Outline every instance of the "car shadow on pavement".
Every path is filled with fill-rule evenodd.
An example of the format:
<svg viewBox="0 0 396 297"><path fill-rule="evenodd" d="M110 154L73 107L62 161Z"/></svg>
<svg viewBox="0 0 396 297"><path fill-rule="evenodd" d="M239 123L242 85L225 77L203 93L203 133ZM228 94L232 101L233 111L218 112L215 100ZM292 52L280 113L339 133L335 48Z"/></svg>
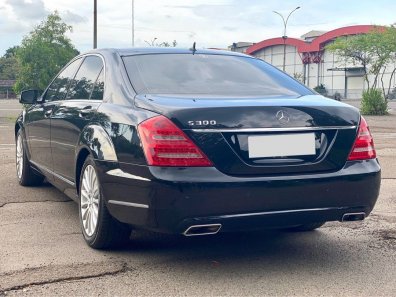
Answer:
<svg viewBox="0 0 396 297"><path fill-rule="evenodd" d="M133 257L137 255L143 255L150 258L163 257L172 257L178 262L183 259L198 263L210 263L215 266L223 262L232 263L249 263L256 260L263 261L283 261L287 260L291 263L301 263L309 258L315 267L321 262L333 262L329 265L342 265L350 252L350 248L335 238L328 235L326 231L316 230L317 231L296 233L276 230L224 233L208 236L184 237L180 235L157 234L145 231L133 231L130 242L115 252L127 257ZM337 255L345 254L345 257Z"/></svg>

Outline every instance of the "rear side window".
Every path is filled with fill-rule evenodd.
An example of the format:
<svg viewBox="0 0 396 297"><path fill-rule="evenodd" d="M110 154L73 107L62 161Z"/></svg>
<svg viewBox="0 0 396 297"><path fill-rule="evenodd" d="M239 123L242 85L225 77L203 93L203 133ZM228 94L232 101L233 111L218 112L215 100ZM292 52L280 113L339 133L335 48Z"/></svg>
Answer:
<svg viewBox="0 0 396 297"><path fill-rule="evenodd" d="M97 56L87 56L84 60L75 77L71 84L69 91L66 98L69 99L89 99L94 88L96 80L101 72L103 67L103 63L101 58Z"/></svg>
<svg viewBox="0 0 396 297"><path fill-rule="evenodd" d="M63 100L66 96L69 85L73 78L81 62L81 58L74 61L67 66L54 80L48 88L45 97L45 101Z"/></svg>
<svg viewBox="0 0 396 297"><path fill-rule="evenodd" d="M90 99L95 100L101 100L103 99L104 87L104 69L103 67L96 81L93 91L92 91Z"/></svg>
<svg viewBox="0 0 396 297"><path fill-rule="evenodd" d="M254 58L237 56L212 54L208 55L202 54L149 54L143 55L128 56L123 58L125 66L132 84L138 93L165 94L191 94L237 96L255 96L268 97L293 96L297 97L303 95L314 94L309 89L274 67L260 60Z"/></svg>

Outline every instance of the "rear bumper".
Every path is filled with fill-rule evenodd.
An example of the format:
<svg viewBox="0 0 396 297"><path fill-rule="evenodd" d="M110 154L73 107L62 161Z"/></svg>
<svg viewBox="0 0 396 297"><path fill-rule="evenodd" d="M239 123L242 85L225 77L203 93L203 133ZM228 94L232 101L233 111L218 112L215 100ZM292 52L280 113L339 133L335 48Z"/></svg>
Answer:
<svg viewBox="0 0 396 297"><path fill-rule="evenodd" d="M162 232L182 233L191 225L214 224L222 224L221 231L227 231L284 227L313 222L341 220L344 213L363 212L368 215L374 207L380 189L380 167L377 160L348 162L342 170L332 173L269 177L234 177L223 174L215 168L163 168L101 162L98 161L99 176L110 213L121 222Z"/></svg>

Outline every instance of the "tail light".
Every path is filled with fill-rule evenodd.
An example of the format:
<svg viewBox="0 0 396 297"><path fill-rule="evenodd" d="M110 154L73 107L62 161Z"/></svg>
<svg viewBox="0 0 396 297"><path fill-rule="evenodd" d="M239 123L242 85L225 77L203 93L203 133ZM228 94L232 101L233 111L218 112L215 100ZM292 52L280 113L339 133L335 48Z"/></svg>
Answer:
<svg viewBox="0 0 396 297"><path fill-rule="evenodd" d="M366 121L362 116L361 118L358 133L352 150L348 158L349 161L354 160L360 160L371 159L376 157L376 151L375 151L373 139Z"/></svg>
<svg viewBox="0 0 396 297"><path fill-rule="evenodd" d="M148 165L157 166L197 167L203 167L212 166L212 164L200 149L190 140L186 134L167 118L163 116L156 116L143 122L138 126L138 130L142 143Z"/></svg>

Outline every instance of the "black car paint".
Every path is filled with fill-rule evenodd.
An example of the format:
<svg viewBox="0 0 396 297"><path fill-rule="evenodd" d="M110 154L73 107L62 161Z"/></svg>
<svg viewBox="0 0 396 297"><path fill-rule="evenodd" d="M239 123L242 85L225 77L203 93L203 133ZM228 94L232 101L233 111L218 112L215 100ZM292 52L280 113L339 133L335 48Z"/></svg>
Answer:
<svg viewBox="0 0 396 297"><path fill-rule="evenodd" d="M346 162L347 155L355 137L360 116L358 111L353 107L315 95L298 98L263 99L259 98L207 98L149 95L136 95L130 83L121 59L122 55L159 53L165 50L145 50L123 51L106 50L91 52L104 58L106 72L103 102L88 100L75 100L48 102L40 102L27 108L17 120L16 131L22 129L29 157L36 169L45 174L49 181L74 200L78 200L79 160L87 154L94 156L105 200L117 200L146 205L148 208L135 208L107 203L110 213L122 222L155 230L180 233L193 224L221 222L226 230L287 226L324 220L340 220L345 212L361 212L370 213L378 196L380 181L380 168L377 160ZM336 131L339 148L327 155L325 162L307 162L274 166L249 164L235 154L226 133L195 133L187 121L216 119L216 125L207 129L284 127L349 126L354 129ZM147 166L137 131L137 125L143 121L159 114L167 116L193 139L214 163L216 167L202 168L163 168ZM273 122L274 114L280 109L285 109L293 119L285 126ZM82 116L81 110L88 107L92 110ZM235 54L222 52L207 51L211 54ZM260 117L253 113L259 109ZM182 50L174 50L181 53L189 53Z"/></svg>
<svg viewBox="0 0 396 297"><path fill-rule="evenodd" d="M205 98L201 99L170 96L137 95L135 101L137 106L143 108L155 111L168 117L187 133L199 146L220 171L233 175L263 175L333 171L340 170L345 163L356 135L355 127L359 124L360 116L354 107L335 103L329 100L323 105L324 98L320 96L306 96L298 98L269 99L259 98ZM318 150L324 150L316 159L286 159L278 160L274 166L274 160L257 160L253 161L248 159L246 149L242 150L239 146L233 144L231 140L232 136L239 138L239 144L244 135L245 140L248 135L263 134L259 132L254 133L230 132L223 133L209 132L218 129L245 129L258 127L263 128L327 127L351 127L351 129L322 131L317 131L317 138L326 137L326 143L322 148L318 146ZM290 121L282 125L275 117L279 110L286 111L290 116ZM217 124L209 126L188 125L189 121L202 121L203 119L209 121L215 119ZM209 133L194 132L194 129L205 128Z"/></svg>
<svg viewBox="0 0 396 297"><path fill-rule="evenodd" d="M105 173L119 166L106 162L101 163L99 173L105 196L128 202L149 205L149 208L127 208L119 205L109 204L107 209L116 217L123 222L163 232L180 233L193 224L201 224L222 223L224 227L223 231L235 229L226 225L238 222L240 229L252 229L266 227L280 227L320 221L320 217L328 221L341 220L344 213L364 212L367 216L374 206L378 195L380 183L380 169L377 160L348 162L343 169L335 173L331 173L261 177L234 177L222 173L215 168L166 168L139 166L128 164L120 164L119 168L130 176L126 178L111 176ZM272 218L280 218L271 223ZM261 224L255 223L262 220Z"/></svg>

